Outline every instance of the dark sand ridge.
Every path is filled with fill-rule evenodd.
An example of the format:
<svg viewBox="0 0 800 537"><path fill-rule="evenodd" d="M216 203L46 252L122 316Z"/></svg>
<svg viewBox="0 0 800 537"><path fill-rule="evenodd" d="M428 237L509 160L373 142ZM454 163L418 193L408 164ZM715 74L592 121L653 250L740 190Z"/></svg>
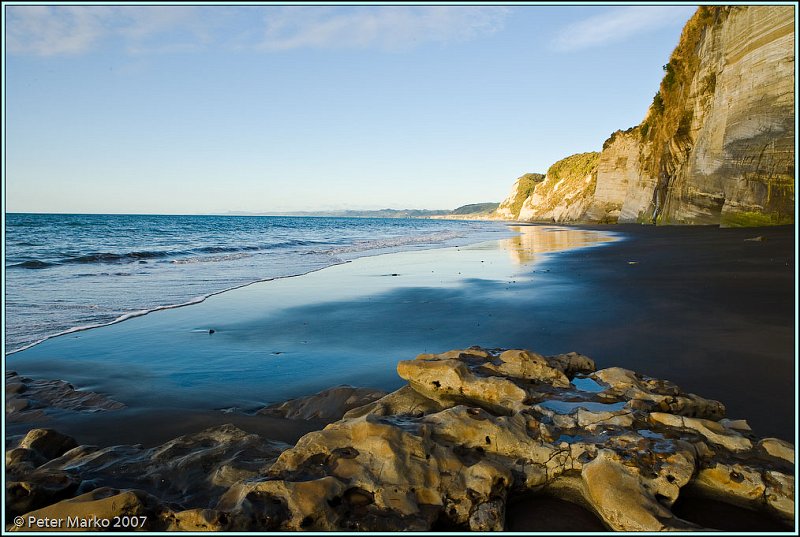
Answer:
<svg viewBox="0 0 800 537"><path fill-rule="evenodd" d="M794 230L790 227L754 229L721 229L710 227L613 226L592 228L624 233L626 240L603 247L568 251L538 259L540 263L519 266L513 281L490 271L481 277L468 267L480 262L492 263L498 247L488 245L429 253L439 263L433 270L454 272L463 265L467 280L453 274L443 285L397 285L388 289L368 288L363 295L325 298L330 280L308 280L307 294L317 297L282 309L279 316L239 320L226 327L223 313L241 310L243 296L252 302L263 299L265 286L242 289L235 300L183 308L201 315L215 310L222 327L216 335L235 334L237 339L228 342L236 352L261 347L268 360L286 360L295 375L309 370L315 357L328 368L321 377L298 388L297 396L342 382L392 389L400 385L393 373L393 363L424 351L435 352L476 344L491 347L530 348L546 354L576 350L594 358L599 367L620 366L674 382L686 390L724 401L730 417L747 419L758 435L794 440ZM148 381L147 360L130 362L130 356L148 355L147 335L164 325L167 316L152 315L83 334L85 339L59 338L9 358L8 367L33 376L60 376L82 386L103 391L118 399L126 385ZM170 403L169 393L154 393L150 404L137 406L136 399L120 398L132 408L117 415L92 415L42 424L73 434L79 441L106 444L136 442L154 445L194 428L232 421L244 429L290 442L308 429L277 421L265 429L266 423L211 410L221 407L210 400L204 405ZM130 337L137 352L127 349L130 368L117 383L102 384L101 349L109 353L106 337L123 345ZM401 275L381 279L401 282L411 266L403 264L423 251L367 259L321 272L340 277L371 263ZM536 235L528 232L506 243L502 255L526 262L528 242ZM166 329L163 337L180 339L170 350L179 349L191 328L203 325L192 314L180 319L180 335ZM304 362L289 342L304 337L303 343L326 351ZM226 384L220 391L236 391L240 377L220 378L209 372L212 381ZM349 283L381 280L378 273L357 275ZM78 343L77 356L65 361L59 353ZM96 371L79 359L97 352ZM10 423L8 434L19 434L31 425ZM262 377L257 380L265 394L270 390ZM154 405L162 396L169 411ZM210 346L209 353L218 351L219 337ZM264 394L264 403L282 399ZM382 356L384 361L363 367ZM762 235L763 241L744 240ZM111 360L105 371L114 371Z"/></svg>
<svg viewBox="0 0 800 537"><path fill-rule="evenodd" d="M793 226L747 229L722 229L715 227L687 227L615 226L631 238L610 248L579 251L562 255L553 270L570 273L593 289L602 289L615 305L613 315L584 325L570 341L596 360L600 368L618 365L672 381L688 391L720 400L727 406L729 416L747 418L756 433L794 441L796 360L795 351L795 232ZM584 318L580 312L571 324Z"/></svg>

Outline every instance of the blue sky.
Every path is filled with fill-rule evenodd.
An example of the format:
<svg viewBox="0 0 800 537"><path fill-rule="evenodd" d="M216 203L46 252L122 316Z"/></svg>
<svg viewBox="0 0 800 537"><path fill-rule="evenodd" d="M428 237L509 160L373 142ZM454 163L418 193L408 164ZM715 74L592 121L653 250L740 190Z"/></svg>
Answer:
<svg viewBox="0 0 800 537"><path fill-rule="evenodd" d="M598 150L612 131L640 123L657 88L666 62L694 8L690 6L292 6L22 6L5 4L6 71L5 75L6 209L10 212L187 213L397 208L453 208L466 203L502 200L519 174L545 171L553 162L573 153Z"/></svg>

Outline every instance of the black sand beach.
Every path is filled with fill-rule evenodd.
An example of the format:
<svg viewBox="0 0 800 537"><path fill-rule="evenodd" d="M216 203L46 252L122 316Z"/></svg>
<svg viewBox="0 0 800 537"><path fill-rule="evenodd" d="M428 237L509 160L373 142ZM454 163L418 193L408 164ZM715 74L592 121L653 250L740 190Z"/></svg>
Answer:
<svg viewBox="0 0 800 537"><path fill-rule="evenodd" d="M336 379L357 385L395 390L401 383L385 365L423 353L475 346L531 349L546 354L576 351L594 358L598 369L617 366L674 382L684 390L724 402L729 417L746 419L756 435L794 441L795 416L794 293L794 228L720 229L715 227L587 226L572 228L609 232L621 240L599 246L548 253L561 248L557 233L542 235L538 226L520 225L518 238L437 253L380 256L286 282L288 291L308 285L312 300L270 316L227 322L222 314L263 299L272 282L238 290L230 302L208 303L141 318L85 333L86 337L58 338L33 349L45 357L25 360L25 353L9 356L7 368L41 378L62 376L80 388L88 388L125 402L129 408L97 413L56 411L46 420L8 421L6 439L18 438L33 427L49 427L74 437L80 444L157 446L173 438L228 423L266 439L294 444L304 434L325 427L326 420L296 420L254 414L245 408L220 410L219 402L210 397L205 408L189 389L185 402L168 393L159 407L160 393L128 385L146 380L147 361L130 363L131 373L103 385L103 375L115 367L87 369L84 362L73 362L67 351L110 352L107 339L121 346L116 352L124 354L127 337L141 354L159 345L159 337L185 337L189 321L212 312L221 335L238 335L224 345L259 349L274 359L296 360L301 353L286 342L304 336L303 343L330 352L316 356L326 368L331 358L361 352L368 358L389 354L373 368L339 372ZM513 498L507 507L507 531L598 531L604 527L592 513L569 502L540 496ZM361 296L330 299L331 282L399 281L430 268L412 255L432 255L436 272L453 272L440 285L400 285L376 288ZM712 516L706 524L722 529L772 529L768 519L728 506L728 517ZM676 506L676 512L695 522L705 522L703 504L687 499ZM517 279L501 278L490 265L511 256ZM311 381L295 389L312 394L319 389ZM223 392L237 381L218 376ZM205 334L203 342L225 342ZM164 330L147 343L151 330ZM374 267L385 267L386 273L374 273ZM171 335L178 323L181 335ZM70 359L58 361L60 351ZM269 394L269 383L260 387ZM280 303L281 295L269 295Z"/></svg>
<svg viewBox="0 0 800 537"><path fill-rule="evenodd" d="M794 227L722 229L715 227L662 227L623 225L606 228L624 232L628 239L605 248L568 252L547 265L554 272L564 273L587 285L587 295L560 306L556 319L538 315L547 339L568 341L568 346L595 358L599 367L622 366L659 378L669 379L686 390L723 401L729 416L746 418L757 434L794 441L796 358L794 350L795 298Z"/></svg>
<svg viewBox="0 0 800 537"><path fill-rule="evenodd" d="M324 300L327 286L354 269L345 265L328 269L330 279L295 278L300 287L306 279L315 298L302 306L281 311L278 318L232 325L229 331L273 360L297 361L296 355L313 347L334 350L320 356L326 367L339 367L291 396L308 395L329 386L343 383L391 390L402 385L393 372L396 360L409 359L421 352L438 352L475 345L509 348L527 348L548 354L577 351L594 358L599 368L618 366L672 381L685 390L725 402L729 417L747 419L756 434L794 440L794 228L724 229L713 227L620 226L586 228L618 233L624 240L601 246L543 255L532 253L524 233L505 246L528 277L513 281L473 277L456 286L402 286L352 299ZM109 445L126 441L153 445L188 431L232 420L246 430L291 441L308 430L308 425L273 424L267 425L250 416L214 411L213 399L171 404L168 393L146 393L147 361L131 361L122 378L103 379L104 371L58 358L59 347L48 351L51 342L73 345L80 357L93 351L89 336L106 336L125 353L118 333L130 329L136 357L147 353L148 325L138 329L135 323L157 322L181 311L174 310L83 333L84 339L57 338L32 349L52 358L24 361L24 353L9 356L6 367L38 378L63 378L81 388L97 390L126 403L124 433L114 422L119 412L70 416L43 423L8 423L7 435L22 434L33 425L62 428L82 442ZM387 366L346 369L347 362L331 364L332 357L355 355L362 351L367 362L381 356ZM262 299L265 287L240 288L236 304ZM206 307L220 317L230 310L210 302L182 309L191 316ZM222 327L210 342L221 342L226 334L226 318L214 319ZM475 265L485 257L479 252L459 252ZM268 395L273 387L266 381L257 381L254 389ZM307 338L297 353L288 347L291 338ZM220 390L236 385L237 379L210 378L209 382L229 381ZM169 328L162 337L179 339L186 335ZM395 254L384 259L401 264L409 254ZM408 267L392 265L385 270L403 272ZM454 275L460 258L449 258ZM143 393L155 402L137 404ZM354 275L354 282L380 279ZM381 256L368 261L381 266ZM525 265L533 254L538 262ZM135 388L129 400L123 394ZM383 280L403 281L402 276ZM209 354L217 349L209 342ZM162 343L154 338L153 349Z"/></svg>

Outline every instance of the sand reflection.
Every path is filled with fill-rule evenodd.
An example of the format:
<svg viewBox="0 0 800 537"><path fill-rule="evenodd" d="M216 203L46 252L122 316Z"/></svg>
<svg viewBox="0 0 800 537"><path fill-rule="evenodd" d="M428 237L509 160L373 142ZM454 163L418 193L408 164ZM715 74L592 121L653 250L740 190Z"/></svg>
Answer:
<svg viewBox="0 0 800 537"><path fill-rule="evenodd" d="M531 226L510 226L509 229L520 234L512 238L501 241L501 248L508 251L513 262L521 265L535 262L537 254L560 251L593 245L599 243L612 241L617 239L603 232L545 225L533 225Z"/></svg>

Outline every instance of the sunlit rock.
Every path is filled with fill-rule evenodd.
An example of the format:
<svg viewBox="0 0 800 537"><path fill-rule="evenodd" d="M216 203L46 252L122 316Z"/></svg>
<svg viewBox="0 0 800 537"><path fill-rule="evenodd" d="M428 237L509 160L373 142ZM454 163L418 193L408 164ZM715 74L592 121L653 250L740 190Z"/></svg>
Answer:
<svg viewBox="0 0 800 537"><path fill-rule="evenodd" d="M34 448L39 438L57 438L56 433L32 433L25 447L12 447L6 454L8 469L7 512L57 517L90 510L147 514L151 530L219 531L352 530L385 531L427 531L441 527L478 531L504 530L506 503L516 495L535 493L554 496L584 505L609 529L624 531L694 530L703 528L674 514L671 507L687 492L764 513L783 524L794 519L793 445L776 439L758 439L738 420L725 419L722 403L686 393L672 383L616 367L595 372L590 358L574 353L547 357L525 350L488 350L475 347L399 362L398 370L409 385L346 413L343 418L300 438L294 447L269 442L231 426L214 428L148 449L139 446L75 447L64 452L69 442L46 454L62 453L51 461Z"/></svg>

